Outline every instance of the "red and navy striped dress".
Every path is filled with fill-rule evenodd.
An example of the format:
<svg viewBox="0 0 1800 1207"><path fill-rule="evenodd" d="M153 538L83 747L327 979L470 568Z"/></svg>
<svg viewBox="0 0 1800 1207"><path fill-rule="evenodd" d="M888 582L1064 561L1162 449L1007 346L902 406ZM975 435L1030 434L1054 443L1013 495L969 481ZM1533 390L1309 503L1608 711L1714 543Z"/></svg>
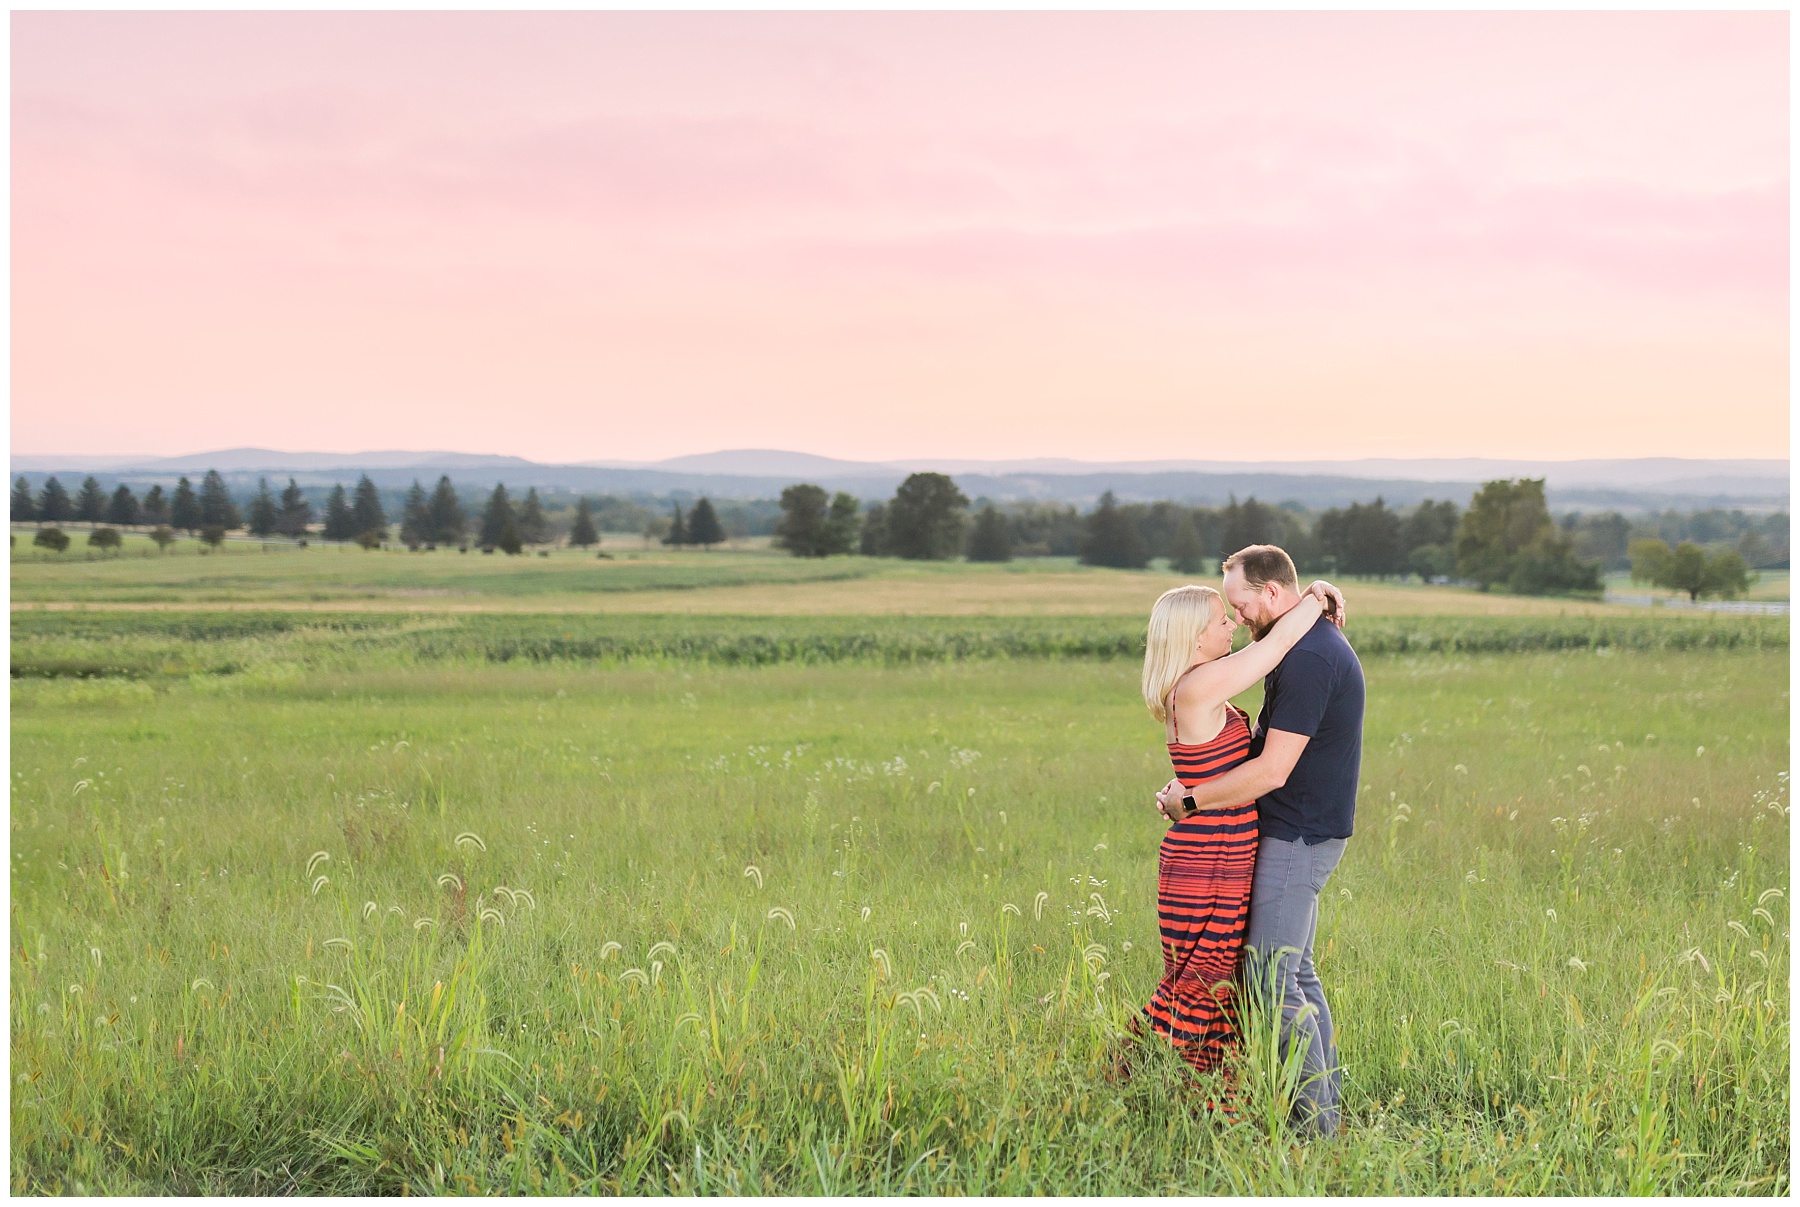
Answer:
<svg viewBox="0 0 1800 1207"><path fill-rule="evenodd" d="M1216 1067L1235 1039L1233 984L1245 935L1259 831L1255 800L1243 804L1204 810L1171 826L1159 852L1158 913L1165 972L1144 1011L1152 1028L1165 1035L1193 1068L1204 1073ZM1177 777L1189 787L1228 771L1247 759L1251 740L1248 716L1229 704L1225 724L1215 738L1200 744L1169 742L1168 747Z"/></svg>

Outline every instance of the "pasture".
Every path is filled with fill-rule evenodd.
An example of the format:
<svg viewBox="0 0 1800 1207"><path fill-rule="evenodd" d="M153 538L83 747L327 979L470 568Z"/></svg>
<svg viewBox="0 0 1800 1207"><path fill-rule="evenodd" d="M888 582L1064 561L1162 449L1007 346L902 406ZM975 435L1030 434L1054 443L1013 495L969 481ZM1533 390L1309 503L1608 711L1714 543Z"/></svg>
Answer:
<svg viewBox="0 0 1800 1207"><path fill-rule="evenodd" d="M13 612L11 1171L14 1192L1263 1193L1785 1193L1789 1190L1787 626L1779 620L1638 616L1601 606L1498 599L1499 617L1458 609L1458 593L1351 588L1370 697L1357 833L1322 902L1319 957L1347 1068L1344 1136L1302 1146L1271 1119L1267 1068L1245 1062L1241 1118L1211 1115L1165 1050L1147 1046L1129 1082L1108 1076L1126 1024L1157 978L1154 790L1168 775L1159 733L1135 696L1141 614L1168 576L1050 568L825 563L858 579L802 581L818 568L753 554L649 555L637 587L545 589L568 614L517 607L531 589L457 581L400 611L394 585L313 575L295 555L289 570L230 584L114 571L153 559L14 566L14 599L81 609ZM786 593L788 606L610 615L614 600ZM817 595L886 584L917 602L913 616ZM1084 582L1059 614L1013 583ZM734 581L658 583L707 560Z"/></svg>

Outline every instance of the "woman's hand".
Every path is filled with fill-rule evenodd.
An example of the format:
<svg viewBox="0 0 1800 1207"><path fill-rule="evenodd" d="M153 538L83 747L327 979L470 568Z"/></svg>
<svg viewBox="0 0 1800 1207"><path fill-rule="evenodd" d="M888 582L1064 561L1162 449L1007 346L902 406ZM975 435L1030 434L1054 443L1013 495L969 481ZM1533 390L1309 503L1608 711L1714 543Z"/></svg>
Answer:
<svg viewBox="0 0 1800 1207"><path fill-rule="evenodd" d="M1307 586L1302 594L1310 594L1319 599L1325 610L1325 614L1341 629L1345 622L1347 605L1340 590L1325 580L1316 580Z"/></svg>

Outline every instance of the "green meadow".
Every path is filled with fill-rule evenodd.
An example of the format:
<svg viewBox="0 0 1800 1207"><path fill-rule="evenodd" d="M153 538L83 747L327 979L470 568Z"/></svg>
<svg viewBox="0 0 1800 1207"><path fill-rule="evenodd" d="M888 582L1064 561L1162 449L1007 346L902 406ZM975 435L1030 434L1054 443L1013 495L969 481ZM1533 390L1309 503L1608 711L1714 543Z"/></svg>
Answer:
<svg viewBox="0 0 1800 1207"><path fill-rule="evenodd" d="M669 574L740 576L683 590L793 592L794 610L739 615L283 610L279 602L413 589L529 596L538 558L369 554L358 576L473 564L488 583L334 578L332 550L253 572L237 552L178 580L173 557L41 564L19 551L13 598L35 604L156 603L133 610L15 610L12 615L11 1188L18 1193L1788 1194L1789 1190L1788 626L1778 619L1662 617L1594 606L1489 617L1455 593L1421 594L1351 620L1370 689L1358 830L1321 903L1319 958L1346 1066L1343 1135L1303 1144L1284 1127L1282 1076L1257 1030L1235 1072L1242 1111L1222 1117L1166 1049L1130 1042L1126 1028L1160 973L1153 891L1166 753L1137 696L1141 613L953 614L807 614L820 575L889 573L878 564L737 556L644 559L644 580L592 592L666 592ZM1154 595L1162 576L1068 571L1089 600ZM960 599L1005 576L941 566L919 580Z"/></svg>

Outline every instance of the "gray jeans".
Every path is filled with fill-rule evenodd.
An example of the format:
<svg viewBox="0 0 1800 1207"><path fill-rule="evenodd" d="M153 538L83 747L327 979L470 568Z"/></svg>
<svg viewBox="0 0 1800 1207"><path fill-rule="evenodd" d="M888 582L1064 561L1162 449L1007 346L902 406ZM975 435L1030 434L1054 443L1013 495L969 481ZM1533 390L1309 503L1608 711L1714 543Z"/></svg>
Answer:
<svg viewBox="0 0 1800 1207"><path fill-rule="evenodd" d="M1302 1124L1326 1136L1337 1133L1340 1078L1331 1015L1313 964L1313 945L1317 926L1319 894L1344 853L1346 839L1330 839L1308 846L1301 840L1286 841L1265 837L1260 840L1254 875L1245 948L1246 982L1250 992L1264 993L1270 985L1269 962L1279 955L1280 967L1274 975L1273 991L1279 995L1282 1014L1280 1046L1284 1058L1295 1042L1306 1048L1297 1108Z"/></svg>

